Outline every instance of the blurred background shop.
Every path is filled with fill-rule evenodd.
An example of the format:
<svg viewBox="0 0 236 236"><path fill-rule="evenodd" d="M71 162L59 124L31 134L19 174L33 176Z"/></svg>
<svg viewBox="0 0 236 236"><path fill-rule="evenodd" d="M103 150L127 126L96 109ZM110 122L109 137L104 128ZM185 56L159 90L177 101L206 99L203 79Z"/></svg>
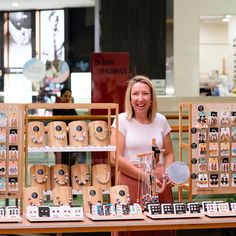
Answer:
<svg viewBox="0 0 236 236"><path fill-rule="evenodd" d="M167 102L173 96L184 101L184 97L217 96L231 97L235 95L235 20L236 7L233 0L181 1L156 1L152 0L147 2L139 0L133 1L111 1L97 0L81 1L83 0L61 2L55 1L44 1L39 5L37 1L22 1L15 2L1 1L0 24L0 96L2 102L54 102L60 88L65 85L72 88L74 96L76 102L91 102L92 92L90 56L92 52L128 52L130 74L138 73L150 75L158 87L158 95ZM52 61L58 60L63 66L69 76L61 76L55 80L50 77ZM37 76L27 74L27 63L34 63L40 71ZM29 61L33 58L39 59L45 65L47 70L45 75L39 61ZM184 83L188 89L184 90L182 86Z"/></svg>

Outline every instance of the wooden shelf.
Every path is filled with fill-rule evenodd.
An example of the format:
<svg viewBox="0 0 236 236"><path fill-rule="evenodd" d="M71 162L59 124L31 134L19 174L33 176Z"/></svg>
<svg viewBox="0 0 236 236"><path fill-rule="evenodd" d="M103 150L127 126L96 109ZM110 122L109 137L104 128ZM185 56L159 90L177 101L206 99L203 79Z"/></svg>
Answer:
<svg viewBox="0 0 236 236"><path fill-rule="evenodd" d="M107 146L100 146L102 147L95 146L77 147L73 147L69 146L65 147L50 147L46 146L41 148L32 148L28 147L28 151L29 153L42 152L95 152L112 151L116 151L116 147L111 145Z"/></svg>

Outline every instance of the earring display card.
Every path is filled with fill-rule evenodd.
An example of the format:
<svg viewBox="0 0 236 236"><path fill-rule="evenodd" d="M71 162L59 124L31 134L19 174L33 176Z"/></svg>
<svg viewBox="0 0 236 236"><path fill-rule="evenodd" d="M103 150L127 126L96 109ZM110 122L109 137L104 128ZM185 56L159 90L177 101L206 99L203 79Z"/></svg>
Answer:
<svg viewBox="0 0 236 236"><path fill-rule="evenodd" d="M24 154L23 146L24 148L24 109L24 105L12 104L0 104L0 166L0 198L20 198L21 194L22 184L22 178L23 168L22 166Z"/></svg>
<svg viewBox="0 0 236 236"><path fill-rule="evenodd" d="M236 174L236 161L235 157L236 153L236 104L232 103L225 103L213 104L208 103L204 104L192 104L192 120L191 135L192 141L191 145L192 151L192 159L191 163L192 167L192 195L207 194L212 194L231 193L236 190L235 178Z"/></svg>

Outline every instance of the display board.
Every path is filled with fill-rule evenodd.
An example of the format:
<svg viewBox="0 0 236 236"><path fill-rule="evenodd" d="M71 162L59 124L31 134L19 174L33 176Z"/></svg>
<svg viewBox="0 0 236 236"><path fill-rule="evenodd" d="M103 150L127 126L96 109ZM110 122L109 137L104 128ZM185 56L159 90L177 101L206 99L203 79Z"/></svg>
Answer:
<svg viewBox="0 0 236 236"><path fill-rule="evenodd" d="M208 103L196 104L189 104L189 145L185 145L185 147L189 148L189 162L191 173L190 186L189 190L193 196L194 195L229 194L236 192L236 104L232 103ZM184 146L180 139L180 147Z"/></svg>
<svg viewBox="0 0 236 236"><path fill-rule="evenodd" d="M0 104L0 159L0 198L6 199L9 198L21 198L22 184L22 176L21 176L23 168L22 165L24 157L23 143L24 131L24 105L12 104Z"/></svg>

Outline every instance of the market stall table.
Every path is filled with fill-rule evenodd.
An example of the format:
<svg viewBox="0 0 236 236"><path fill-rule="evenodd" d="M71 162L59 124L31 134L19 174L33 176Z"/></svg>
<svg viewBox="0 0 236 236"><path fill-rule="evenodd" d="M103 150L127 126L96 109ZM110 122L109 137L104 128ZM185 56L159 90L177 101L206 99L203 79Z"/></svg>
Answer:
<svg viewBox="0 0 236 236"><path fill-rule="evenodd" d="M209 218L205 216L197 219L196 218L182 219L170 219L152 220L147 217L143 220L134 220L126 221L121 220L119 221L93 221L89 219L85 218L83 222L49 222L31 223L24 218L23 217L22 223L0 223L0 234L28 234L55 233L65 233L88 232L104 232L127 231L168 230L178 230L201 229L231 228L236 228L236 217Z"/></svg>

